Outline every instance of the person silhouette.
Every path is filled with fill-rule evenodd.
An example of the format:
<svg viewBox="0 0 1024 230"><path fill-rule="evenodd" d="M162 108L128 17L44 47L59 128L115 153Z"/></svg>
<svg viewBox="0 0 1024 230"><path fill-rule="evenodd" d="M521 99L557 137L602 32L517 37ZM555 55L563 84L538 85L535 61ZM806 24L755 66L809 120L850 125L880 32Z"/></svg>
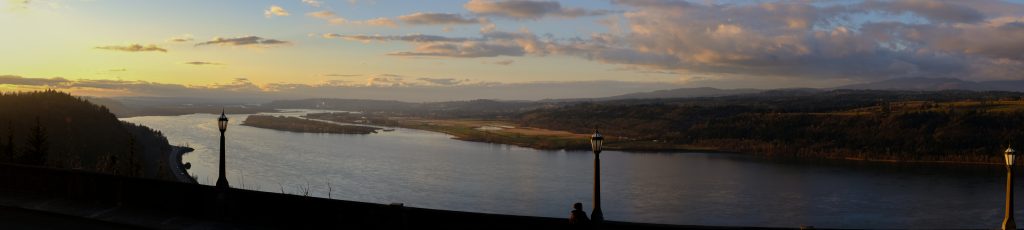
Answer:
<svg viewBox="0 0 1024 230"><path fill-rule="evenodd" d="M582 203L577 202L573 206L569 220L569 223L573 225L584 225L589 224L590 221L585 211L582 210Z"/></svg>

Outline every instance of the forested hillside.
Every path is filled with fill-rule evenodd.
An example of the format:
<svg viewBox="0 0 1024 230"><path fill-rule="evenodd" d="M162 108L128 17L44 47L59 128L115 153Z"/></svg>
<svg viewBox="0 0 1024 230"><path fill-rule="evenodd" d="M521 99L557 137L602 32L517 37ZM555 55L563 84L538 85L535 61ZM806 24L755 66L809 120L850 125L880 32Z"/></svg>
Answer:
<svg viewBox="0 0 1024 230"><path fill-rule="evenodd" d="M528 112L519 115L517 121L520 125L581 133L591 132L594 126L600 126L603 132L625 142L661 142L711 148L719 150L770 155L887 160L928 160L986 162L997 161L1008 143L1021 143L1024 138L1024 94L1007 92L973 92L963 91L917 92L840 90L825 92L773 92L744 96L678 100L629 101L577 104Z"/></svg>
<svg viewBox="0 0 1024 230"><path fill-rule="evenodd" d="M11 93L0 94L0 162L4 162L62 168L77 169L132 176L142 176L156 178L169 178L166 160L170 149L167 139L159 132L146 127L120 121L105 108L65 93L53 91L43 92Z"/></svg>

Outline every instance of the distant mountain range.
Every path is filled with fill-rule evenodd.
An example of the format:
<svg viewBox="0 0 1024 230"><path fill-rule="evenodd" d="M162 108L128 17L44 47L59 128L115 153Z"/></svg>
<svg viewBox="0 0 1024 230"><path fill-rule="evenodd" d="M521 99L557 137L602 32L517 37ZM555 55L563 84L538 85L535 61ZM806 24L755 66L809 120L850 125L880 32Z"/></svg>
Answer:
<svg viewBox="0 0 1024 230"><path fill-rule="evenodd" d="M1024 91L1024 81L983 81L981 82L967 81L954 78L928 78L918 77L916 78L900 78L869 83L849 85L835 88L838 89L855 89L878 90L892 90L925 91L956 90L981 91L1006 91L1019 92Z"/></svg>
<svg viewBox="0 0 1024 230"><path fill-rule="evenodd" d="M471 114L476 116L502 114L515 111L522 111L567 103L623 101L630 100L674 99L747 95L760 96L801 95L833 90L925 91L959 90L970 91L997 91L1024 92L1024 81L967 81L954 78L899 78L868 83L849 85L831 88L751 89L747 88L735 89L723 89L707 87L683 88L631 93L607 97L549 99L536 101L474 100L418 103L392 100L381 100L310 98L312 99L282 100L259 104L251 103L231 103L232 99L206 100L195 98L161 98L135 97L109 98L90 98L95 103L103 105L121 117L148 115L175 115L202 112L217 112L226 107L237 113L255 113L284 108L310 108L360 111L365 110L403 112L415 111L433 113Z"/></svg>
<svg viewBox="0 0 1024 230"><path fill-rule="evenodd" d="M707 97L729 96L734 95L757 93L765 91L758 89L721 89L709 87L698 87L696 88L681 88L643 92L624 94L615 96L595 98L580 98L558 99L552 99L542 100L539 102L565 102L588 101L603 101L626 100L651 99L684 98Z"/></svg>
<svg viewBox="0 0 1024 230"><path fill-rule="evenodd" d="M707 87L700 87L698 88L684 88L665 90L660 90L648 92L634 93L602 98L597 98L600 100L614 100L637 99L673 98L709 97L726 96L743 94L758 93L765 90L753 89L722 89Z"/></svg>
<svg viewBox="0 0 1024 230"><path fill-rule="evenodd" d="M917 77L913 78L900 78L861 84L855 84L820 90L847 89L871 90L929 91L956 90L979 91L999 91L1024 92L1024 81L985 81L981 82L969 81L953 78L932 78ZM603 101L637 99L678 98L712 97L759 93L777 90L747 89L722 89L707 87L698 88L684 88L625 94L617 96L586 99L566 99L553 101L565 101L582 100Z"/></svg>

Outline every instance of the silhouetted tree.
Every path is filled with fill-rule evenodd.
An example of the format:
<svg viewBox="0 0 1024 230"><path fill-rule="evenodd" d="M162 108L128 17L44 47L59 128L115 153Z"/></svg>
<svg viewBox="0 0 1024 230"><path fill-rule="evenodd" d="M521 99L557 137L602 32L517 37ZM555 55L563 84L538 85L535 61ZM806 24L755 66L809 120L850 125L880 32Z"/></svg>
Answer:
<svg viewBox="0 0 1024 230"><path fill-rule="evenodd" d="M127 160L125 161L127 165L127 169L124 175L133 176L141 176L142 172L141 168L141 164L137 157L139 157L136 153L136 140L134 136L130 136L128 143L128 153Z"/></svg>
<svg viewBox="0 0 1024 230"><path fill-rule="evenodd" d="M36 123L28 138L25 151L21 158L23 158L22 162L27 164L38 165L43 165L46 163L48 151L48 145L46 132L40 121L40 117L36 117Z"/></svg>
<svg viewBox="0 0 1024 230"><path fill-rule="evenodd" d="M8 125L6 143L2 145L2 149L0 149L0 154L3 154L0 157L0 161L7 162L13 162L15 152L14 151L15 147L14 138L14 132L13 123L10 121L8 121Z"/></svg>
<svg viewBox="0 0 1024 230"><path fill-rule="evenodd" d="M108 171L112 174L119 175L120 170L118 170L118 156L112 154L108 156L107 161L107 166L109 167Z"/></svg>

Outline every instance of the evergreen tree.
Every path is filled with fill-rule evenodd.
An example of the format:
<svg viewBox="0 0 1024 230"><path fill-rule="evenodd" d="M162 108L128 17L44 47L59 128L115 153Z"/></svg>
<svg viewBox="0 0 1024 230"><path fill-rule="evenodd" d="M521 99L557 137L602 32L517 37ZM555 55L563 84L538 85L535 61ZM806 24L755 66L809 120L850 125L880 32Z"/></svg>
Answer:
<svg viewBox="0 0 1024 230"><path fill-rule="evenodd" d="M39 117L36 117L36 124L31 133L28 139L26 147L27 148L23 155L23 163L35 165L43 165L47 162L48 146L47 137L45 132L45 128L43 128Z"/></svg>
<svg viewBox="0 0 1024 230"><path fill-rule="evenodd" d="M13 124L9 119L8 123L7 136L3 145L0 145L0 162L4 162L9 163L13 162L14 156L14 149L15 145L13 139L13 135L14 131Z"/></svg>
<svg viewBox="0 0 1024 230"><path fill-rule="evenodd" d="M141 176L141 164L138 159L139 157L136 153L136 140L134 135L130 135L128 143L129 143L128 148L129 148L128 153L128 159L124 162L128 163L126 175L131 176Z"/></svg>
<svg viewBox="0 0 1024 230"><path fill-rule="evenodd" d="M15 151L14 132L13 123L9 121L8 123L8 127L7 144L5 149L4 150L5 154L5 158L3 160L6 162L12 162L14 161Z"/></svg>
<svg viewBox="0 0 1024 230"><path fill-rule="evenodd" d="M10 122L7 122L7 145L3 147L7 147L3 150L6 154L6 158L3 159L7 161L6 162L10 163L14 162L14 124Z"/></svg>

